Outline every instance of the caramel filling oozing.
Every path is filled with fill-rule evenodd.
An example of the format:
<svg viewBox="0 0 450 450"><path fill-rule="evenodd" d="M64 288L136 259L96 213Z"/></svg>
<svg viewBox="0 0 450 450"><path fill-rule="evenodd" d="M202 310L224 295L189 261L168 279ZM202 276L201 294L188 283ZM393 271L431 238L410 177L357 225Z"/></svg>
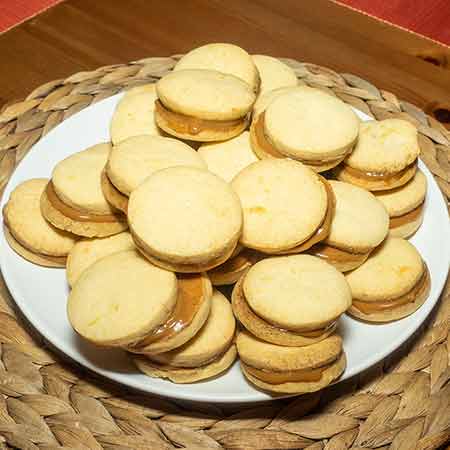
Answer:
<svg viewBox="0 0 450 450"><path fill-rule="evenodd" d="M395 217L391 217L390 220L389 228L391 228L392 229L403 225L414 221L420 217L423 211L424 203L422 203L417 207L409 212L400 216Z"/></svg>
<svg viewBox="0 0 450 450"><path fill-rule="evenodd" d="M405 174L407 172L417 164L417 160L412 163L403 169L399 171L394 173L380 172L364 171L345 165L344 170L351 175L356 178L371 181L396 181L401 179Z"/></svg>
<svg viewBox="0 0 450 450"><path fill-rule="evenodd" d="M340 249L321 242L316 245L312 247L310 253L321 258L325 260L339 262L358 262L368 254L366 253L358 253Z"/></svg>
<svg viewBox="0 0 450 450"><path fill-rule="evenodd" d="M135 344L131 350L139 351L158 340L170 338L185 329L192 321L199 310L204 300L203 278L197 274L177 274L178 282L178 292L177 301L173 311L165 323L155 329L143 339Z"/></svg>
<svg viewBox="0 0 450 450"><path fill-rule="evenodd" d="M425 292L428 287L429 277L428 269L424 266L424 270L422 276L410 291L401 296L391 300L376 302L366 302L358 300L353 300L352 305L354 307L365 314L369 314L394 309L403 305L414 302L419 296Z"/></svg>
<svg viewBox="0 0 450 450"><path fill-rule="evenodd" d="M324 371L331 366L332 363L319 367L315 368L304 369L283 371L277 372L265 369L256 368L241 362L242 363L246 371L251 375L260 380L270 384L280 384L290 382L316 382L321 380Z"/></svg>
<svg viewBox="0 0 450 450"><path fill-rule="evenodd" d="M96 222L100 223L109 222L121 222L126 221L126 217L121 214L117 214L97 215L89 213L84 212L76 209L64 203L57 195L54 189L53 183L50 181L47 185L45 192L49 201L51 205L65 216L75 221L80 222Z"/></svg>
<svg viewBox="0 0 450 450"><path fill-rule="evenodd" d="M248 117L246 116L237 119L229 120L210 120L197 118L173 111L163 105L160 100L155 100L155 112L165 119L170 128L179 133L183 134L196 135L204 131L221 131L225 132L230 131L248 121Z"/></svg>
<svg viewBox="0 0 450 450"><path fill-rule="evenodd" d="M287 156L280 153L273 145L265 133L264 127L265 119L265 112L262 112L257 118L254 125L254 133L258 146L266 153L271 156L275 158L286 158ZM341 156L334 158L315 160L307 160L295 157L295 159L306 164L310 166L319 166L339 161L346 155L341 155Z"/></svg>
<svg viewBox="0 0 450 450"><path fill-rule="evenodd" d="M216 267L207 272L213 275L222 275L234 273L239 272L256 263L262 257L257 252L250 249L245 249L233 257L233 256L221 265Z"/></svg>

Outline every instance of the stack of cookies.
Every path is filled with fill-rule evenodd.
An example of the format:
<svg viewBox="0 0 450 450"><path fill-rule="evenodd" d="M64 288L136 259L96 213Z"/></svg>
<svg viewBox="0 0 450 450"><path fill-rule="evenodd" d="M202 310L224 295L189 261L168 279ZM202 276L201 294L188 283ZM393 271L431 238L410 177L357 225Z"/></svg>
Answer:
<svg viewBox="0 0 450 450"><path fill-rule="evenodd" d="M252 55L232 44L211 44L189 51L159 83L136 87L125 93L114 112L110 129L111 140L80 151L55 165L51 178L28 180L14 190L3 212L6 236L13 250L31 262L49 267L65 267L71 289L67 308L69 321L79 335L97 346L122 348L128 352L138 368L149 376L166 378L177 383L195 382L217 376L230 367L239 355L243 374L255 387L275 393L304 393L320 390L338 378L345 371L346 359L338 323L344 312L366 322L389 322L412 314L427 298L430 282L427 266L415 248L403 238L413 235L422 222L427 179L417 168L418 147L416 128L399 118L361 123L351 107L322 90L300 85L293 70L277 59L262 55ZM233 284L231 303L216 287Z"/></svg>

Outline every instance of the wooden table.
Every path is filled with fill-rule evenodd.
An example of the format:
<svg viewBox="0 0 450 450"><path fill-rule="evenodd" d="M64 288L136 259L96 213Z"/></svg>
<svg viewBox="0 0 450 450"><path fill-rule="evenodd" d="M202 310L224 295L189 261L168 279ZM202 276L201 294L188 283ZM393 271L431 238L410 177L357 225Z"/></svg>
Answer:
<svg viewBox="0 0 450 450"><path fill-rule="evenodd" d="M292 0L275 1L271 0L125 0L68 0L0 36L0 52L2 63L0 73L0 105L23 97L38 85L53 79L66 77L76 72L114 63L121 63L149 56L164 56L184 52L203 43L223 41L235 43L254 53L262 53L293 58L327 66L341 72L353 73L436 115L443 122L450 127L450 49L420 36L398 29L327 0L304 1Z"/></svg>

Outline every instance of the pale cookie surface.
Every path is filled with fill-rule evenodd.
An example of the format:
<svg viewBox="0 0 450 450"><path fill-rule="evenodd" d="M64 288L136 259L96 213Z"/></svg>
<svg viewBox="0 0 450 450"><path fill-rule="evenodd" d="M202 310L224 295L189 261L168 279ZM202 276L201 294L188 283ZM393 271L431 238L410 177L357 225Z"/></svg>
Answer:
<svg viewBox="0 0 450 450"><path fill-rule="evenodd" d="M338 157L347 151L357 138L360 121L349 105L334 97L317 89L306 87L299 87L278 97L270 103L265 112L265 128L268 138L278 150L288 156L323 161L323 158L331 158Z"/></svg>
<svg viewBox="0 0 450 450"><path fill-rule="evenodd" d="M422 204L425 198L427 189L427 183L425 175L418 169L414 177L409 182L402 186L391 190L379 191L374 193L378 200L383 203L391 217L403 215Z"/></svg>
<svg viewBox="0 0 450 450"><path fill-rule="evenodd" d="M383 204L371 193L361 188L347 183L331 180L329 182L335 195L336 201L335 213L331 224L330 233L325 242L335 247L364 252L375 247L383 241L387 234L389 229L389 216Z"/></svg>
<svg viewBox="0 0 450 450"><path fill-rule="evenodd" d="M210 120L229 120L241 118L247 114L255 101L255 95L247 83L231 75L209 70L182 70L184 71L171 72L159 80L157 84L157 94L163 105L173 111L193 117Z"/></svg>
<svg viewBox="0 0 450 450"><path fill-rule="evenodd" d="M173 69L175 71L189 69L202 69L213 70L233 75L241 79L249 84L253 90L257 90L259 83L259 76L258 71L251 56L243 49L235 45L226 43L211 43L192 50L182 57Z"/></svg>
<svg viewBox="0 0 450 450"><path fill-rule="evenodd" d="M388 237L384 243L370 255L366 262L352 272L345 275L350 287L354 298L365 302L386 300L395 298L405 294L412 289L422 276L424 268L423 262L421 256L413 245L404 239L392 237Z"/></svg>
<svg viewBox="0 0 450 450"><path fill-rule="evenodd" d="M69 285L73 286L84 271L94 263L104 257L117 252L134 249L135 247L133 240L129 232L124 232L104 238L82 239L75 244L68 255L66 274Z"/></svg>
<svg viewBox="0 0 450 450"><path fill-rule="evenodd" d="M217 176L207 171L192 167L183 167L179 166L161 170L150 176L131 194L128 209L128 216L130 228L133 234L150 254L159 258L163 257L175 263L202 263L209 259L217 257L227 250L233 250L242 228L242 212L239 199L229 185Z"/></svg>
<svg viewBox="0 0 450 450"><path fill-rule="evenodd" d="M237 137L222 142L206 144L202 145L198 150L198 154L203 158L207 165L209 171L219 176L226 181L229 182L245 167L258 160L251 147L248 131L245 131Z"/></svg>
<svg viewBox="0 0 450 450"><path fill-rule="evenodd" d="M362 122L360 126L360 130L357 143L352 153L346 158L345 163L354 168L362 171L377 172L398 172L415 161L420 152L417 135L417 128L410 123L401 119L386 119L379 121L372 121Z"/></svg>
<svg viewBox="0 0 450 450"><path fill-rule="evenodd" d="M45 189L48 182L47 179L40 178L26 181L17 186L12 193L3 211L5 221L13 237L23 246L27 249L33 252L51 256L67 256L67 255L75 243L76 237L69 233L57 229L47 222L41 214L40 203L41 196Z"/></svg>
<svg viewBox="0 0 450 450"><path fill-rule="evenodd" d="M291 92L296 88L291 86L292 87L283 87L261 93L258 97L253 106L253 119L260 114L265 111L269 104L278 97L286 93Z"/></svg>
<svg viewBox="0 0 450 450"><path fill-rule="evenodd" d="M268 159L256 162L243 169L232 181L232 186L240 198L244 216L244 224L241 242L244 246L269 252L285 250L294 247L309 238L316 230L322 222L326 214L328 202L326 188L315 173L299 162L286 159Z"/></svg>
<svg viewBox="0 0 450 450"><path fill-rule="evenodd" d="M113 214L114 210L105 198L101 186L101 174L108 159L111 148L110 144L104 143L95 145L85 150L72 155L57 164L53 171L52 180L56 194L65 204L82 211L99 215Z"/></svg>
<svg viewBox="0 0 450 450"><path fill-rule="evenodd" d="M219 291L214 290L211 302L211 308L209 316L205 323L198 333L189 341L184 345L169 352L151 356L151 358L161 364L169 365L175 367L197 367L206 364L216 357L224 353L231 344L234 336L236 325L235 321L229 301Z"/></svg>
<svg viewBox="0 0 450 450"><path fill-rule="evenodd" d="M292 256L269 258L260 261L250 268L243 281L243 291L250 308L259 316L268 322L283 328L294 330L298 329L303 330L314 329L322 326L337 318L351 306L351 292L344 276L331 265L316 257L308 255L290 255Z"/></svg>
<svg viewBox="0 0 450 450"><path fill-rule="evenodd" d="M142 183L148 176L157 171L165 168L177 166L190 166L202 168L206 168L206 164L193 148L186 144L178 140L166 137L142 135L129 138L114 146L113 147L106 168L108 177L115 187L125 194L128 195Z"/></svg>
<svg viewBox="0 0 450 450"><path fill-rule="evenodd" d="M177 280L175 274L159 268L150 263L135 250L112 254L98 261L88 268L77 281L69 295L67 308L69 320L74 329L82 336L88 340L98 345L124 345L140 338L165 321L175 305L177 296Z"/></svg>
<svg viewBox="0 0 450 450"><path fill-rule="evenodd" d="M292 68L278 59L267 55L252 55L252 58L258 70L261 79L260 90L260 94L282 87L289 87L297 85L297 77Z"/></svg>
<svg viewBox="0 0 450 450"><path fill-rule="evenodd" d="M161 135L161 131L157 126L154 119L154 114L155 102L157 99L155 82L141 86L135 87L126 92L118 104L115 110L111 121L110 130L111 141L114 145L130 137L144 134L153 135Z"/></svg>

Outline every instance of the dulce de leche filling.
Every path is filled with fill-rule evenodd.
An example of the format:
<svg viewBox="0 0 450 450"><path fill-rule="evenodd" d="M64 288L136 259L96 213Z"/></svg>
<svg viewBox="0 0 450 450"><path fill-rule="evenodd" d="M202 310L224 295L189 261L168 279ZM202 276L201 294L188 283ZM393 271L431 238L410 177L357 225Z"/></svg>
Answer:
<svg viewBox="0 0 450 450"><path fill-rule="evenodd" d="M352 306L365 314L369 314L394 309L403 305L414 302L418 297L425 293L428 288L429 280L429 272L425 264L423 274L411 290L405 294L391 300L383 301L365 302L360 300L354 299L352 303Z"/></svg>
<svg viewBox="0 0 450 450"><path fill-rule="evenodd" d="M368 253L360 253L339 249L325 243L321 242L316 245L310 249L310 253L321 258L325 260L339 262L357 262L366 257Z"/></svg>
<svg viewBox="0 0 450 450"><path fill-rule="evenodd" d="M421 203L419 206L405 214L395 217L390 217L390 221L389 228L392 229L414 221L420 217L423 211L424 203Z"/></svg>
<svg viewBox="0 0 450 450"><path fill-rule="evenodd" d="M222 264L207 272L211 276L218 276L230 274L242 271L254 264L262 257L259 253L253 250L249 249L245 249L238 253L237 255L233 256Z"/></svg>
<svg viewBox="0 0 450 450"><path fill-rule="evenodd" d="M356 169L346 164L345 163L344 170L354 177L357 178L370 181L395 181L399 180L412 168L418 163L415 161L403 169L397 172L383 172L365 171Z"/></svg>
<svg viewBox="0 0 450 450"><path fill-rule="evenodd" d="M124 221L126 220L124 216L120 214L114 214L98 215L85 212L76 209L64 203L57 195L54 189L53 183L50 181L47 185L45 192L48 199L52 206L60 212L65 216L75 221L80 222L99 222L97 223L112 222Z"/></svg>
<svg viewBox="0 0 450 450"><path fill-rule="evenodd" d="M143 339L132 346L129 350L138 352L156 341L163 339L167 339L172 337L186 328L192 321L199 310L204 300L203 277L196 274L177 274L178 282L178 293L176 305L166 322L155 329Z"/></svg>
<svg viewBox="0 0 450 450"><path fill-rule="evenodd" d="M172 111L162 104L160 100L155 100L155 112L165 119L170 128L176 132L183 134L196 135L204 131L221 131L226 132L234 129L235 128L248 121L247 116L231 120L216 120L202 119Z"/></svg>

